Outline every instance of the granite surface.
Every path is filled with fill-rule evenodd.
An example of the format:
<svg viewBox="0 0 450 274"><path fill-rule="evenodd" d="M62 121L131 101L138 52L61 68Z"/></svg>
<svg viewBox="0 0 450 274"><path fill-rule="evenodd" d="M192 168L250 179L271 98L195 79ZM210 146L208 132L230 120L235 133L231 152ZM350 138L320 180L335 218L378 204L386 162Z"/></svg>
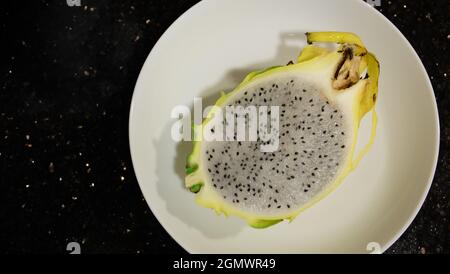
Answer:
<svg viewBox="0 0 450 274"><path fill-rule="evenodd" d="M68 241L80 242L84 253L181 253L185 252L165 231L151 213L140 191L131 162L128 143L128 116L132 93L137 76L151 48L174 20L197 1L182 0L132 1L81 0L82 7L68 7L65 1L49 1L38 0L25 3L21 1L7 1L0 6L0 34L2 47L0 72L0 253L65 253ZM389 249L387 253L450 253L450 107L449 82L450 4L448 0L426 1L383 1L378 9L394 23L410 41L422 59L432 80L440 112L441 132L441 147L438 167L432 188L421 211L405 234Z"/></svg>

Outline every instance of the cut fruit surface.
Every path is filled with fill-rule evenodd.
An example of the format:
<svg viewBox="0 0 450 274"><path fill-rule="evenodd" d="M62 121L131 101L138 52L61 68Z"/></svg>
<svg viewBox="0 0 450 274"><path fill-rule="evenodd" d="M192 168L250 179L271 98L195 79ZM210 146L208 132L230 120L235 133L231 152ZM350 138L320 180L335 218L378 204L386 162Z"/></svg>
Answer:
<svg viewBox="0 0 450 274"><path fill-rule="evenodd" d="M306 46L300 55L296 64L271 68L250 74L235 90L222 96L215 105L219 108L275 106L279 107L277 135L266 143L278 143L276 151L264 152L259 148L266 142L259 139L252 141L238 141L236 136L226 141L199 141L195 143L193 152L188 157L185 183L187 188L196 194L196 201L202 206L214 209L218 213L237 216L246 220L248 224L256 228L264 228L275 224L285 219L292 220L301 212L324 197L339 185L347 174L356 167L357 163L368 150L375 136L376 116L374 109L377 97L379 66L375 56L367 51L359 37L350 33L320 32L307 34L308 42L334 42L340 44L339 48L333 51L310 45ZM365 149L355 158L355 149L360 121L369 110L373 110L373 128L372 138ZM202 125L202 130L215 130L208 127L212 119L206 119ZM269 111L269 118L275 116Z"/></svg>

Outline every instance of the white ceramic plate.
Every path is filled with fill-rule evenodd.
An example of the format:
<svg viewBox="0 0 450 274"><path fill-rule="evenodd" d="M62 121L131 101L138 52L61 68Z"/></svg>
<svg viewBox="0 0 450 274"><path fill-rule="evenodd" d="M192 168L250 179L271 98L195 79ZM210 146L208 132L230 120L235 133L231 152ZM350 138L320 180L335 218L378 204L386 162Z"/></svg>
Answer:
<svg viewBox="0 0 450 274"><path fill-rule="evenodd" d="M141 189L150 208L161 224L180 245L192 253L367 253L368 243L377 242L382 253L401 235L410 224L423 203L431 184L437 161L439 142L439 128L437 108L431 84L422 63L409 43L389 21L373 8L359 0L242 0L205 0L190 9L171 26L154 47L147 59L137 82L131 107L129 135L133 164ZM218 91L231 89L253 70L286 63L294 59L305 44L304 31L352 31L361 36L369 50L376 54L381 63L381 76L377 109L380 121L375 145L358 167L335 192L299 216L290 224L286 222L263 230L256 230L247 226L240 219L218 216L211 210L199 207L194 202L194 195L183 188L185 158L190 150L190 144L177 144L171 139L170 130L174 120L170 116L172 108L177 105L192 105L194 96L208 97L210 103L218 97ZM368 137L368 126L363 122L362 139Z"/></svg>

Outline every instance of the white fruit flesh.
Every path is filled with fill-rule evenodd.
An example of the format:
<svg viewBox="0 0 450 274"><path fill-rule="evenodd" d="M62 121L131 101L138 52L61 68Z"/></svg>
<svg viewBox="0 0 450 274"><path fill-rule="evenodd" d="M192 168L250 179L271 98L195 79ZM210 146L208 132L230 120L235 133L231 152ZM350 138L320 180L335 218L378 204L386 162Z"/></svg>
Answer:
<svg viewBox="0 0 450 274"><path fill-rule="evenodd" d="M334 181L341 172L350 151L353 133L351 111L346 111L345 106L336 101L339 97L330 98L312 81L293 70L288 73L275 73L244 87L226 102L226 106L280 106L279 150L272 152L261 152L260 147L262 142L203 142L201 152L203 165L207 171L205 178L225 203L230 203L235 207L253 214L262 214L266 216L275 216L292 212L304 205Z"/></svg>

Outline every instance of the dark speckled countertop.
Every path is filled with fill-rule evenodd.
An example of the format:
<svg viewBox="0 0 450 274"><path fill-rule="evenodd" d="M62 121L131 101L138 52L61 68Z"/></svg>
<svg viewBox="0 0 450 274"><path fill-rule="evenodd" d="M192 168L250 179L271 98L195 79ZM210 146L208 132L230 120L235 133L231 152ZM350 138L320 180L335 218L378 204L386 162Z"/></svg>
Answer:
<svg viewBox="0 0 450 274"><path fill-rule="evenodd" d="M197 1L184 0L118 1L94 0L81 0L82 7L68 7L65 1L36 0L25 3L21 1L7 1L0 6L0 33L2 48L0 69L0 253L65 253L67 242L80 242L84 253L186 253L183 249L168 235L151 213L140 191L131 162L128 143L128 120L129 108L136 78L151 48L174 20ZM394 23L410 41L422 59L432 80L440 113L441 131L441 148L437 172L430 192L422 209L405 234L389 249L387 253L450 253L450 105L449 84L450 4L447 0L425 1L383 1L378 9Z"/></svg>

